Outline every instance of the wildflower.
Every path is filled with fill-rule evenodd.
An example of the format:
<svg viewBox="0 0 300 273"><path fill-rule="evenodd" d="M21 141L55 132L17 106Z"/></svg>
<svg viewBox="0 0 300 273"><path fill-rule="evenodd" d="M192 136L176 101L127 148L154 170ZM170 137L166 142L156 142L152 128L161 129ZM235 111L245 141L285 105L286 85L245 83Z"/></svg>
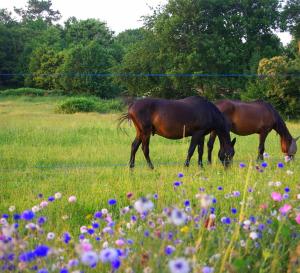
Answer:
<svg viewBox="0 0 300 273"><path fill-rule="evenodd" d="M43 208L48 206L48 202L47 201L43 201L40 203L40 207Z"/></svg>
<svg viewBox="0 0 300 273"><path fill-rule="evenodd" d="M239 165L240 168L245 168L246 166L246 164L241 162Z"/></svg>
<svg viewBox="0 0 300 273"><path fill-rule="evenodd" d="M288 199L289 198L289 194L288 193L284 193L282 196L283 199Z"/></svg>
<svg viewBox="0 0 300 273"><path fill-rule="evenodd" d="M238 191L233 191L232 195L235 197L239 197L240 196L240 192Z"/></svg>
<svg viewBox="0 0 300 273"><path fill-rule="evenodd" d="M55 199L55 197L54 196L50 196L48 199L49 202L53 202Z"/></svg>
<svg viewBox="0 0 300 273"><path fill-rule="evenodd" d="M81 257L81 261L82 263L91 267L95 267L98 261L98 256L96 252L92 251L86 251L88 252L83 252L82 256Z"/></svg>
<svg viewBox="0 0 300 273"><path fill-rule="evenodd" d="M280 161L277 165L278 168L283 168L284 166L285 165L281 162Z"/></svg>
<svg viewBox="0 0 300 273"><path fill-rule="evenodd" d="M71 239L71 237L69 233L67 232L66 231L63 235L63 240L67 245Z"/></svg>
<svg viewBox="0 0 300 273"><path fill-rule="evenodd" d="M154 199L158 199L158 194L156 192L153 196Z"/></svg>
<svg viewBox="0 0 300 273"><path fill-rule="evenodd" d="M35 213L30 210L27 210L23 212L22 215L22 219L27 220L25 221L29 221L31 220L35 217Z"/></svg>
<svg viewBox="0 0 300 273"><path fill-rule="evenodd" d="M189 200L185 200L184 202L184 206L187 207L191 206L190 205L190 201Z"/></svg>
<svg viewBox="0 0 300 273"><path fill-rule="evenodd" d="M214 268L212 267L204 266L202 269L202 273L213 273L214 272Z"/></svg>
<svg viewBox="0 0 300 273"><path fill-rule="evenodd" d="M48 273L49 271L45 268L41 269L36 273Z"/></svg>
<svg viewBox="0 0 300 273"><path fill-rule="evenodd" d="M30 252L25 252L20 254L19 259L22 262L29 262L33 261L36 257L35 253L32 251L28 251Z"/></svg>
<svg viewBox="0 0 300 273"><path fill-rule="evenodd" d="M143 197L141 198L134 203L134 208L141 214L152 210L154 206L151 200L149 200L146 198Z"/></svg>
<svg viewBox="0 0 300 273"><path fill-rule="evenodd" d="M231 219L228 217L222 217L221 220L222 223L225 224L230 224L231 223Z"/></svg>
<svg viewBox="0 0 300 273"><path fill-rule="evenodd" d="M185 175L181 172L179 172L177 176L179 177L177 178L181 178Z"/></svg>
<svg viewBox="0 0 300 273"><path fill-rule="evenodd" d="M47 256L47 255L49 251L49 247L45 245L39 245L34 251L35 255L39 257L43 257Z"/></svg>
<svg viewBox="0 0 300 273"><path fill-rule="evenodd" d="M280 193L276 192L272 192L271 196L274 201L279 202L282 200L282 195Z"/></svg>
<svg viewBox="0 0 300 273"><path fill-rule="evenodd" d="M218 190L223 190L223 187L222 186L218 186Z"/></svg>
<svg viewBox="0 0 300 273"><path fill-rule="evenodd" d="M300 214L297 214L296 219L295 217L295 221L299 224L300 224Z"/></svg>
<svg viewBox="0 0 300 273"><path fill-rule="evenodd" d="M231 211L234 215L235 214L237 213L237 209L236 208L232 208Z"/></svg>
<svg viewBox="0 0 300 273"><path fill-rule="evenodd" d="M166 255L170 255L175 251L175 247L171 245L169 245L165 247L165 253Z"/></svg>
<svg viewBox="0 0 300 273"><path fill-rule="evenodd" d="M284 204L284 206L279 209L279 212L282 214L287 214L292 208L292 206L288 204Z"/></svg>
<svg viewBox="0 0 300 273"><path fill-rule="evenodd" d="M256 240L258 238L258 234L256 232L252 231L253 232L250 232L249 236L252 240Z"/></svg>
<svg viewBox="0 0 300 273"><path fill-rule="evenodd" d="M200 194L198 198L200 199L200 204L201 208L205 208L206 209L210 206L211 206L212 203L216 203L216 199L215 198L211 198L211 196L207 194Z"/></svg>
<svg viewBox="0 0 300 273"><path fill-rule="evenodd" d="M96 213L95 211L94 218L101 218L102 216L102 215L101 211L97 211Z"/></svg>
<svg viewBox="0 0 300 273"><path fill-rule="evenodd" d="M128 192L126 195L126 196L129 200L133 195L133 193L132 192Z"/></svg>
<svg viewBox="0 0 300 273"><path fill-rule="evenodd" d="M114 199L111 199L108 201L108 205L114 205L118 202Z"/></svg>
<svg viewBox="0 0 300 273"><path fill-rule="evenodd" d="M40 208L39 206L33 206L31 210L32 210L32 212L36 213L37 212L41 209Z"/></svg>
<svg viewBox="0 0 300 273"><path fill-rule="evenodd" d="M108 210L105 208L104 207L101 211L101 212L103 215L107 215L108 214Z"/></svg>
<svg viewBox="0 0 300 273"><path fill-rule="evenodd" d="M177 187L181 185L181 182L177 181L176 180L173 184L174 187Z"/></svg>
<svg viewBox="0 0 300 273"><path fill-rule="evenodd" d="M261 167L266 168L268 166L267 162L262 162L261 165Z"/></svg>
<svg viewBox="0 0 300 273"><path fill-rule="evenodd" d="M50 231L47 235L47 240L53 240L55 237L55 233L51 232Z"/></svg>
<svg viewBox="0 0 300 273"><path fill-rule="evenodd" d="M38 219L38 223L39 225L43 225L46 221L47 220L46 217L39 217Z"/></svg>
<svg viewBox="0 0 300 273"><path fill-rule="evenodd" d="M110 262L110 263L118 259L119 256L117 250L112 248L106 248L102 250L101 249L100 256L100 261L101 259L102 263L105 263Z"/></svg>
<svg viewBox="0 0 300 273"><path fill-rule="evenodd" d="M55 199L61 199L62 195L60 192L58 192L54 194Z"/></svg>
<svg viewBox="0 0 300 273"><path fill-rule="evenodd" d="M69 259L68 266L69 267L75 267L79 265L79 261L76 259L71 259L70 261Z"/></svg>
<svg viewBox="0 0 300 273"><path fill-rule="evenodd" d="M60 273L69 273L68 269L64 268L63 267L60 271Z"/></svg>
<svg viewBox="0 0 300 273"><path fill-rule="evenodd" d="M170 218L171 222L177 226L183 225L186 221L187 219L187 215L182 211L178 209L174 208L171 213L171 217Z"/></svg>
<svg viewBox="0 0 300 273"><path fill-rule="evenodd" d="M277 181L273 184L277 187L280 187L282 184L282 182L278 181Z"/></svg>
<svg viewBox="0 0 300 273"><path fill-rule="evenodd" d="M270 158L270 155L268 153L264 152L263 155L264 158Z"/></svg>
<svg viewBox="0 0 300 273"><path fill-rule="evenodd" d="M8 210L10 211L8 212L12 212L15 211L16 207L13 205L11 206L10 206Z"/></svg>
<svg viewBox="0 0 300 273"><path fill-rule="evenodd" d="M182 227L180 230L182 233L187 233L189 231L189 227L187 226Z"/></svg>
<svg viewBox="0 0 300 273"><path fill-rule="evenodd" d="M113 269L118 269L121 265L121 264L120 260L115 260L111 262L111 265Z"/></svg>
<svg viewBox="0 0 300 273"><path fill-rule="evenodd" d="M121 239L119 239L115 241L115 244L120 247L124 245L125 243L125 241Z"/></svg>
<svg viewBox="0 0 300 273"><path fill-rule="evenodd" d="M76 196L70 196L68 199L69 203L73 203L76 202L77 199Z"/></svg>
<svg viewBox="0 0 300 273"><path fill-rule="evenodd" d="M245 247L246 246L246 242L244 240L240 240L240 243L241 247Z"/></svg>
<svg viewBox="0 0 300 273"><path fill-rule="evenodd" d="M171 260L168 265L171 272L172 273L186 273L190 272L190 267L186 259L182 258L176 258L178 259Z"/></svg>
<svg viewBox="0 0 300 273"><path fill-rule="evenodd" d="M287 156L284 157L285 164L286 163L288 162L291 161L291 157L287 155Z"/></svg>

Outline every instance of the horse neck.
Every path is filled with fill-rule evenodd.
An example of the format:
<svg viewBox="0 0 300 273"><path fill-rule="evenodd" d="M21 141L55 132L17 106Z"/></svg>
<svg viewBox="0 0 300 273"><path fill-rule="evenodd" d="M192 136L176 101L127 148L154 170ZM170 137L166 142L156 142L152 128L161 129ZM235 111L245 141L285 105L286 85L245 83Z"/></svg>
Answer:
<svg viewBox="0 0 300 273"><path fill-rule="evenodd" d="M282 152L284 153L288 153L288 151L293 139L286 125L283 120L281 120L277 122L277 126L273 129L280 135L280 140Z"/></svg>

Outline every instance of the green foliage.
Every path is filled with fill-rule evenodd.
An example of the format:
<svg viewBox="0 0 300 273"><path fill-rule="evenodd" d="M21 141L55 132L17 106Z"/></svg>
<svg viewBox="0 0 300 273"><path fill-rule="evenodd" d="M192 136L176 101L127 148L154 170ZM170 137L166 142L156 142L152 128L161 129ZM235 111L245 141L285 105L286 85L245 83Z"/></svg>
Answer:
<svg viewBox="0 0 300 273"><path fill-rule="evenodd" d="M64 63L56 70L59 76L57 79L57 88L65 90L72 90L72 92L79 94L92 94L104 98L111 98L116 96L119 91L117 87L113 85L112 80L105 75L109 73L111 67L114 63L113 53L110 49L103 47L95 41L93 41L85 45L80 44L64 51L63 53Z"/></svg>
<svg viewBox="0 0 300 273"><path fill-rule="evenodd" d="M0 96L40 96L57 95L61 95L62 93L62 91L56 90L48 90L33 88L18 88L16 89L8 89L1 91L0 92Z"/></svg>
<svg viewBox="0 0 300 273"><path fill-rule="evenodd" d="M263 99L268 101L279 111L285 116L295 118L300 116L300 80L298 76L300 72L300 58L293 60L288 59L280 56L269 59L265 58L260 61L257 73L263 76L252 82L248 85L247 92L241 97L244 99Z"/></svg>
<svg viewBox="0 0 300 273"><path fill-rule="evenodd" d="M99 113L117 112L123 110L124 106L120 100L100 100L96 98L90 97L74 97L66 100L59 104L57 108L57 112L62 113L70 114L78 112L101 112Z"/></svg>
<svg viewBox="0 0 300 273"><path fill-rule="evenodd" d="M148 32L142 41L136 43L127 53L119 69L123 73L146 73L191 74L195 73L212 74L238 74L256 70L258 61L264 57L270 57L281 54L280 41L272 32L278 25L280 4L278 0L256 1L242 1L238 6L235 2L228 0L224 1L186 0L170 0L165 7L155 12L153 16L146 18L146 25ZM133 79L129 77L124 77L119 80L128 90L130 94L172 97L180 97L197 93L213 98L220 97L225 94L235 96L235 91L245 87L247 79L241 78L230 79L215 77L178 77L142 79Z"/></svg>

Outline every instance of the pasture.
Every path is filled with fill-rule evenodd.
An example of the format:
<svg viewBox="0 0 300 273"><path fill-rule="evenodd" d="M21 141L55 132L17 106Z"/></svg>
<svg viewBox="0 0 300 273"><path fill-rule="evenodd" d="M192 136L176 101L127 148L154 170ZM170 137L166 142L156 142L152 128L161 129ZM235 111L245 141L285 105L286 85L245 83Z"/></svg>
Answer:
<svg viewBox="0 0 300 273"><path fill-rule="evenodd" d="M90 225L95 212L104 208L108 209L116 223L116 231L114 236L119 236L117 230L131 220L120 213L120 209L133 204L133 201L143 196L153 201L154 208L148 220L139 219L136 225L129 229L124 228L123 238L132 238L134 242L127 258L122 259L119 272L169 272L168 262L177 257L186 257L192 272L242 272L286 272L289 267L295 273L297 266L292 262L300 257L299 251L295 251L299 238L299 228L295 218L299 210L299 201L296 196L300 191L300 159L298 154L295 161L285 164L279 143L279 137L273 132L267 137L266 150L271 157L266 160L268 167L263 167L256 163L258 136L241 137L237 135L236 152L232 167L225 171L217 157L218 145L217 141L214 149L212 166L207 165L207 150L205 146L203 170L198 168L196 151L188 169L183 167L190 139L174 141L155 136L150 139L150 154L155 170L148 169L142 151L138 149L135 170L129 172L128 163L131 143L135 135L135 128L127 124L122 127L126 133L117 130L117 120L119 114L82 113L69 115L55 113L55 108L61 98L6 97L0 99L0 214L7 214L10 206L15 206L18 213L31 208L58 192L62 193L62 198L48 203L50 204L36 215L47 217L47 222L43 228L43 235L37 235L40 240L49 232L55 232L57 238L68 231L76 243L81 232L80 227ZM174 206L185 211L193 219L199 214L197 225L190 219L186 225L174 228L168 224L164 228L158 219L163 217L162 210ZM99 264L94 271L83 265L78 266L86 272L110 272L116 270ZM205 192L215 200L207 207L200 207L200 200ZM216 218L211 231L204 224L207 213L215 214ZM272 192L289 194L285 201L277 202L271 199ZM300 124L289 122L288 127L294 137L300 134ZM293 208L285 215L280 215L279 208L288 202ZM166 231L173 232L174 240L160 236ZM105 240L113 248L113 244L107 237L102 243L91 241L100 249ZM64 255L65 261L76 256L73 251L71 256L67 251ZM241 223L250 218L249 230ZM169 255L165 248L171 245L174 249ZM69 196L76 196L76 202L68 202ZM259 234L259 238L250 237L251 231ZM41 261L38 265L49 267L49 263ZM113 205L107 204L112 198L118 202ZM278 168L278 162L284 162L284 168ZM48 245L54 248L56 244L52 240ZM183 182L178 186L174 186L175 181ZM265 226L263 230L259 230L260 223ZM239 164L243 162L246 166L242 168ZM178 173L183 173L183 177L178 177ZM132 193L132 197L128 199L128 193ZM58 267L64 266L62 261ZM154 226L148 222L155 222Z"/></svg>

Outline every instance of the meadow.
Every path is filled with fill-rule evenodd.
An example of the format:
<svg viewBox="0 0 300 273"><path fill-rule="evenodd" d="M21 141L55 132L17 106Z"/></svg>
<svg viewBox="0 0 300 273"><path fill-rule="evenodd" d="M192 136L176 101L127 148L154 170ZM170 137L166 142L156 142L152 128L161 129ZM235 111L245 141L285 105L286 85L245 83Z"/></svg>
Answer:
<svg viewBox="0 0 300 273"><path fill-rule="evenodd" d="M155 136L150 139L150 154L155 170L148 169L141 150L137 154L135 171L129 171L128 164L131 143L135 135L134 127L124 123L121 130L117 130L117 120L121 113L109 114L89 113L59 114L55 110L62 97L0 97L0 208L2 235L0 231L0 265L4 272L116 272L171 272L175 273L200 272L299 272L300 250L299 231L300 165L298 156L294 162L285 163L279 144L279 137L273 131L266 140L266 150L269 155L264 164L255 162L259 136L237 137L236 152L232 166L226 171L217 158L218 143L214 146L213 165L207 165L205 148L204 169L197 168L197 153L193 155L190 168L183 167L190 139L174 141ZM46 255L39 255L37 250L34 258L27 260L21 256L39 245L47 246ZM9 249L5 247L5 227L10 230L8 236L23 241L11 245ZM287 122L293 136L300 135L300 125L296 122ZM110 260L103 258L104 250L112 251L109 255L119 257ZM14 214L22 215L17 228L11 228L16 221ZM34 217L26 217L27 210L34 211ZM54 239L48 238L49 233L56 234ZM6 257L6 253L14 253L13 258ZM101 253L95 258L94 253Z"/></svg>

